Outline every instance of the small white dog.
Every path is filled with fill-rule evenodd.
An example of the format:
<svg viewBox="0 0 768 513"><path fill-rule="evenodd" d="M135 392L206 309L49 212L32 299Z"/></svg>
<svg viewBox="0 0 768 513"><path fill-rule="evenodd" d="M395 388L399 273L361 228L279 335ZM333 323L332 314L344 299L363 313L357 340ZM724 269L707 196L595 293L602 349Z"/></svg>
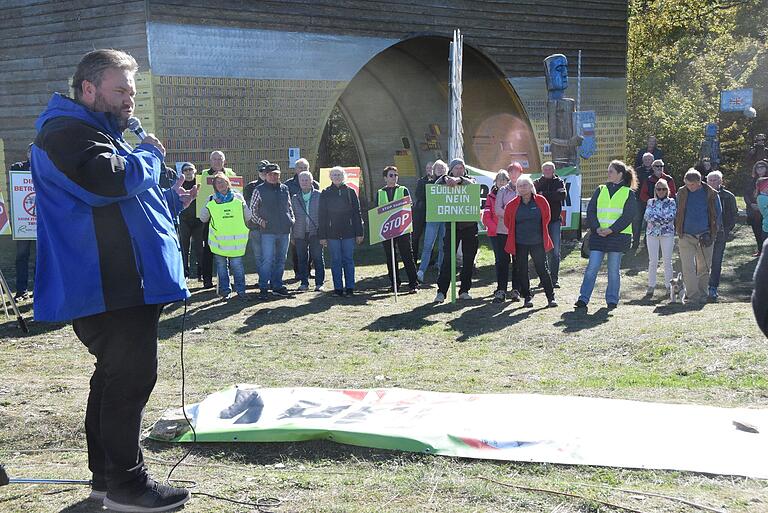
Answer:
<svg viewBox="0 0 768 513"><path fill-rule="evenodd" d="M670 285L669 289L670 293L670 303L677 303L679 298L680 304L685 304L686 296L686 288L682 277L682 273L678 273L676 277L670 280Z"/></svg>

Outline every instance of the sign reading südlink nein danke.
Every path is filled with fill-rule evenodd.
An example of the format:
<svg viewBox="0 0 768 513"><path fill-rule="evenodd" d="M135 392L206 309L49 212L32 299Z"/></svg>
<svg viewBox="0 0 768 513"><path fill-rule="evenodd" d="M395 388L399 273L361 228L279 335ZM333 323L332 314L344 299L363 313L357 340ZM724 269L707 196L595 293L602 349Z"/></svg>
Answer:
<svg viewBox="0 0 768 513"><path fill-rule="evenodd" d="M480 222L481 186L477 184L464 184L452 186L440 184L432 184L426 186L427 211L426 222L450 222L450 239L452 248L456 248L456 222ZM451 269L451 303L455 302L456 296L456 251L450 251Z"/></svg>
<svg viewBox="0 0 768 513"><path fill-rule="evenodd" d="M480 221L481 189L480 184L467 184L452 186L437 184L432 184L426 186L427 198L427 222L476 222Z"/></svg>

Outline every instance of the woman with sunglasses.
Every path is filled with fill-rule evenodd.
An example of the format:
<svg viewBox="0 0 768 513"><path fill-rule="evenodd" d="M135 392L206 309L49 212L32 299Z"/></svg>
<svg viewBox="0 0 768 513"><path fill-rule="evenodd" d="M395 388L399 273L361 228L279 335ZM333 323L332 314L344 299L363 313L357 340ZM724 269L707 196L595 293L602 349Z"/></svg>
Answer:
<svg viewBox="0 0 768 513"><path fill-rule="evenodd" d="M675 232L676 203L674 199L670 197L670 186L665 178L659 178L654 185L654 197L649 200L644 216L647 224L646 235L646 241L649 257L647 298L652 297L656 286L657 271L659 260L659 249L661 249L664 265L665 287L669 289L669 283L673 276L673 267L672 262Z"/></svg>
<svg viewBox="0 0 768 513"><path fill-rule="evenodd" d="M386 240L382 242L387 264L390 286L393 290L400 287L400 279L396 261L392 262L392 244L395 244L405 268L409 281L409 293L418 293L418 285L417 272L412 252L411 233L406 233L390 240ZM385 186L378 190L376 206L380 206L393 201L398 200L410 195L407 188L398 184L399 173L397 167L390 165L385 167L382 173L385 181ZM393 278L393 264L395 265L394 272Z"/></svg>

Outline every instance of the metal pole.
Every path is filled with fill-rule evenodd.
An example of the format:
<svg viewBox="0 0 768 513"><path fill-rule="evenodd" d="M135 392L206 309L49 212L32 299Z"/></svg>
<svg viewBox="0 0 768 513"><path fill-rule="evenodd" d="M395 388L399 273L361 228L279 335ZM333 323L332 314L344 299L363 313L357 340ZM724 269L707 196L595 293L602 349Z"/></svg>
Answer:
<svg viewBox="0 0 768 513"><path fill-rule="evenodd" d="M24 334L29 333L29 330L26 323L24 319L21 315L17 307L15 300L12 295L6 280L1 270L0 271L0 284L3 290L8 293L9 298L13 309L17 317L18 326ZM3 304L6 309L6 318L7 316L7 306L3 297Z"/></svg>
<svg viewBox="0 0 768 513"><path fill-rule="evenodd" d="M394 239L390 239L391 252L392 272L392 280L395 300L396 304L398 300L397 272L397 263L395 257L394 243Z"/></svg>
<svg viewBox="0 0 768 513"><path fill-rule="evenodd" d="M580 107L581 91L581 72L582 56L582 52L580 49L578 52L578 57L577 80L577 94L576 111L579 112L581 111Z"/></svg>
<svg viewBox="0 0 768 513"><path fill-rule="evenodd" d="M451 235L450 233L451 239L451 303L455 303L456 299L456 222L451 222Z"/></svg>

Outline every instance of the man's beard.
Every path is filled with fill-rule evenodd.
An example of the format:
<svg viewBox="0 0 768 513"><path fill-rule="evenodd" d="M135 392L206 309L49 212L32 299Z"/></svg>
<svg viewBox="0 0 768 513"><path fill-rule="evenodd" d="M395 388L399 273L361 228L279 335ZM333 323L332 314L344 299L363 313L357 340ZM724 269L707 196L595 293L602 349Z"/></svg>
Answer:
<svg viewBox="0 0 768 513"><path fill-rule="evenodd" d="M93 110L97 112L103 112L112 114L116 119L119 130L123 131L127 129L127 124L129 117L123 112L122 105L116 106L111 104L97 91L93 106Z"/></svg>

